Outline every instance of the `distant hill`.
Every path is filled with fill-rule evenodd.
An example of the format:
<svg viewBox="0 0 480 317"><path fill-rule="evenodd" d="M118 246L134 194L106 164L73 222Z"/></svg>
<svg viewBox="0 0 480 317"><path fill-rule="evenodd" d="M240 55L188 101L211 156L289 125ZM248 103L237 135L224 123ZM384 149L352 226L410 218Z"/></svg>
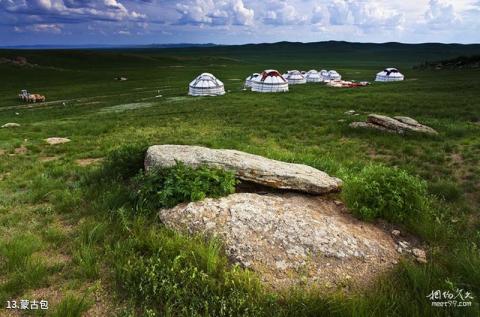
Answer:
<svg viewBox="0 0 480 317"><path fill-rule="evenodd" d="M239 64L252 65L252 71L268 68L285 69L312 69L358 68L381 69L388 67L396 67L404 70L417 65L426 64L430 61L440 61L453 59L459 56L475 56L480 55L480 44L453 44L431 43L418 44L388 43L356 43L340 41L327 41L323 42L302 43L298 42L284 42L238 45L192 44L185 43L175 44L154 44L139 46L127 46L119 47L109 46L90 48L76 48L72 46L61 49L56 49L52 47L31 47L31 49L0 49L0 59L11 60L18 56L26 58L30 63L45 66L68 68L76 68L80 66L87 68L102 68L114 64L124 68L129 67L134 68L140 65L160 66L169 65L193 66L217 64L226 65Z"/></svg>
<svg viewBox="0 0 480 317"><path fill-rule="evenodd" d="M265 63L272 59L286 63L291 63L297 61L302 61L309 64L314 63L331 65L340 60L343 65L362 66L368 66L381 64L385 66L394 66L411 67L427 61L448 59L460 56L480 54L480 44L444 44L440 43L406 44L393 42L387 43L358 43L338 41L304 43L298 42L285 42L223 46L203 47L167 48L162 49L166 54L185 55L197 54L228 57L249 62Z"/></svg>
<svg viewBox="0 0 480 317"><path fill-rule="evenodd" d="M420 69L424 68L441 70L439 69L476 69L480 68L480 55L475 55L473 56L462 56L450 59L430 62L426 62L415 67Z"/></svg>
<svg viewBox="0 0 480 317"><path fill-rule="evenodd" d="M208 47L217 46L216 44L210 43L203 44L185 43L175 43L173 44L158 44L136 45L127 45L93 44L71 45L28 45L6 46L0 46L0 49L58 49L118 49L141 48L174 48L197 47Z"/></svg>

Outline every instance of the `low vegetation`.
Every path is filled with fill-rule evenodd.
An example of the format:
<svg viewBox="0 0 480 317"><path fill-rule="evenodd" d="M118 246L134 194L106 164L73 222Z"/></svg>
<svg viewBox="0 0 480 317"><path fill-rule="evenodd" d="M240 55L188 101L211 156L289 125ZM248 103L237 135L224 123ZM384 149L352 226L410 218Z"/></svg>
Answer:
<svg viewBox="0 0 480 317"><path fill-rule="evenodd" d="M365 220L372 220L378 218L382 218L394 223L402 223L415 221L424 214L428 212L429 205L427 191L427 186L426 182L416 177L409 175L406 171L395 168L391 168L381 165L370 164L365 167L359 172L352 175L346 179L346 184L343 190L342 196L352 213Z"/></svg>
<svg viewBox="0 0 480 317"><path fill-rule="evenodd" d="M225 196L234 192L237 181L233 172L224 171L220 169L209 168L205 166L201 166L197 168L188 167L181 163L171 168L152 170L147 173L142 172L134 178L134 195L135 205L136 212L149 211L157 211L162 208L169 208L183 202L197 201L202 200L207 197L211 197L215 198Z"/></svg>
<svg viewBox="0 0 480 317"><path fill-rule="evenodd" d="M20 128L0 130L0 297L2 302L15 299L49 299L49 312L29 312L41 316L184 316L196 315L236 316L478 316L480 312L480 228L479 224L480 142L480 113L475 101L479 99L480 83L476 70L444 70L441 77L435 70L410 69L420 58L415 52L401 55L375 54L375 47L360 54L322 50L326 60L322 60L314 47L298 55L298 49L285 46L281 55L258 59L258 50L210 48L199 52L192 49L163 52L22 52L36 68L29 68L5 63L0 65L0 122L19 122ZM229 172L207 169L194 170L180 166L150 174L142 172L145 149L152 144L194 144L217 148L232 148L280 160L310 165L346 180L343 198L354 214L375 222L379 217L388 220L404 232L418 235L427 248L428 264L421 265L406 259L366 290L355 290L346 285L327 294L301 287L279 292L265 288L254 273L232 265L222 251L221 242L200 236L193 237L173 232L158 222L155 209L175 203L228 194L236 183ZM295 87L287 94L263 95L242 91L241 82L229 82L266 67L284 69L334 68L348 79L367 80L386 66L397 66L408 78L404 83L373 84L365 89L339 90L314 84ZM371 112L389 115L408 115L436 129L440 134L435 137L391 135L348 128L349 122L363 120ZM217 98L190 98L185 96L186 83L206 69L226 82L228 94ZM473 293L472 307L433 308L427 296L434 290L454 290L458 288ZM57 102L27 106L17 100L19 89L38 91ZM52 136L69 137L70 143L51 146L42 141ZM101 159L102 163L80 166L76 160ZM150 107L133 108L116 106L152 102ZM429 49L422 52L421 59L436 60ZM127 82L113 81L120 72L129 78ZM343 114L352 108L361 115L355 117ZM1 57L16 56L20 53L0 52ZM126 111L100 111L112 107ZM208 53L209 58L195 58Z"/></svg>

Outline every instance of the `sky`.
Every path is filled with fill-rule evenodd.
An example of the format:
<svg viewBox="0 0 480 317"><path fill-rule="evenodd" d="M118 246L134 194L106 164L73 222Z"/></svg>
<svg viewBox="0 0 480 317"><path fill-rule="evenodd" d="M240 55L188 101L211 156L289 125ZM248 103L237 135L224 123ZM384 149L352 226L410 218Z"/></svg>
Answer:
<svg viewBox="0 0 480 317"><path fill-rule="evenodd" d="M102 44L123 45L181 43L200 43L233 44L287 41L312 42L316 41L339 40L358 42L399 42L410 43L431 42L454 43L480 43L480 0L282 0L91 0L0 0L0 46L29 45L81 45Z"/></svg>

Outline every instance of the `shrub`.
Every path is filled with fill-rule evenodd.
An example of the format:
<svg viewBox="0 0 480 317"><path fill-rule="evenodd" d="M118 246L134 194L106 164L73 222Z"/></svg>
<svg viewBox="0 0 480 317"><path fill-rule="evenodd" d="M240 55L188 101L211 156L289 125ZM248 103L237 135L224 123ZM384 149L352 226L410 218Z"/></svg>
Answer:
<svg viewBox="0 0 480 317"><path fill-rule="evenodd" d="M233 172L225 171L221 169L211 168L204 166L196 168L188 167L179 162L175 167L153 170L146 173L141 172L134 180L136 189L135 193L136 211L149 211L172 207L182 202L202 200L207 197L218 197L225 196L234 192L236 183L236 180Z"/></svg>
<svg viewBox="0 0 480 317"><path fill-rule="evenodd" d="M428 203L426 183L420 179L410 175L405 171L380 165L369 165L364 168L357 174L346 178L346 180L343 192L343 197L347 205L353 214L365 220L372 220L376 218L382 218L392 222L400 222L402 223L414 220L425 211Z"/></svg>

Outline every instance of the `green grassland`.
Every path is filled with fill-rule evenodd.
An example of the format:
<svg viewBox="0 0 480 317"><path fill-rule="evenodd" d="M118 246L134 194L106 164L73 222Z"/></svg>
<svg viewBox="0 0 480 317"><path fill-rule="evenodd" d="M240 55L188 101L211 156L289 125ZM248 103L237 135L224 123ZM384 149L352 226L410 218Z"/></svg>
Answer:
<svg viewBox="0 0 480 317"><path fill-rule="evenodd" d="M0 57L25 56L34 67L0 64L0 124L17 121L22 127L0 130L0 300L49 299L50 310L25 313L42 316L219 316L479 316L480 309L480 72L476 70L419 70L412 67L426 61L480 53L479 45L369 45L332 42L316 44L283 43L255 46L171 49L63 51L0 51ZM132 193L127 180L141 169L142 149L151 144L194 144L217 148L232 148L285 161L309 164L347 181L372 164L399 168L427 182L431 216L412 220L400 227L424 240L429 256L429 264L420 265L406 259L392 272L375 281L369 289L357 290L348 285L329 294L300 287L288 291L274 292L260 285L255 275L228 263L217 241L206 241L201 237L188 237L169 231L149 215L132 213ZM345 79L374 80L375 73L388 66L399 67L408 80L398 83L376 83L359 89L337 89L318 84L294 86L286 94L258 94L242 90L244 78L251 73L267 69L337 69ZM436 129L439 136L395 135L350 129L348 123L365 119L369 113L410 116ZM209 71L225 82L227 95L219 97L190 97L186 95L188 84L196 75ZM470 291L474 297L471 308L434 308L426 297L434 289L448 290L458 288ZM47 103L27 105L16 99L21 88L47 96ZM50 147L43 139L54 136L71 138L70 143ZM77 160L103 159L82 167ZM348 116L343 113L353 108L361 116ZM116 76L127 76L128 82L114 81ZM12 314L1 305L0 315Z"/></svg>

